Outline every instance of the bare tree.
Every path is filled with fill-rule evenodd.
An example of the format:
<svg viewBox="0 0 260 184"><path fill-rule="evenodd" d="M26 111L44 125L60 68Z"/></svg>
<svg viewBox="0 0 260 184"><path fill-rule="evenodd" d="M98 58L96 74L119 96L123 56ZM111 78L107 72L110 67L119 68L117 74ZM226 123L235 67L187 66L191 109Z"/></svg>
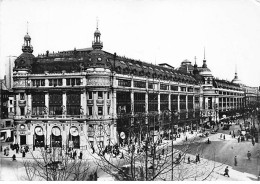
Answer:
<svg viewBox="0 0 260 184"><path fill-rule="evenodd" d="M187 160L192 158L195 156L188 154L191 152L191 148L196 148L198 153L203 154L203 143L199 142L198 137L182 141L177 144L172 142L174 138L172 133L171 138L167 142L163 141L161 136L157 135L157 139L155 139L155 131L151 131L151 127L147 124L145 120L148 117L141 114L135 115L135 120L128 124L128 135L123 141L127 145L121 147L117 144L112 144L112 143L104 148L99 147L98 156L94 158L95 163L105 172L112 176L117 180L131 180L129 181L140 180L152 181L155 180L203 180L208 179L218 165L209 162L208 160L199 161L191 162ZM155 120L152 129L159 123ZM123 122L126 122L125 118Z"/></svg>
<svg viewBox="0 0 260 184"><path fill-rule="evenodd" d="M26 180L34 180L57 181L67 181L69 180L74 181L78 181L89 180L90 166L89 161L76 158L72 158L67 154L60 148L54 147L46 151L44 148L39 148L39 151L31 151L26 154L29 154L28 158L23 159L23 163L26 173Z"/></svg>

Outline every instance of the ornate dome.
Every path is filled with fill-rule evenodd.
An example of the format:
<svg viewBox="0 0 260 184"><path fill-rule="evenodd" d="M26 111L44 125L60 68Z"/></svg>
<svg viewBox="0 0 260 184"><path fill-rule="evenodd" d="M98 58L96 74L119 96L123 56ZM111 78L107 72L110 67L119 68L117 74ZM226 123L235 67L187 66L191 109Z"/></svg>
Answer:
<svg viewBox="0 0 260 184"><path fill-rule="evenodd" d="M26 52L22 53L15 61L15 69L31 69L31 66L34 60L35 56L33 54Z"/></svg>
<svg viewBox="0 0 260 184"><path fill-rule="evenodd" d="M101 34L99 30L98 31L98 27L94 33L95 34L99 34L100 35Z"/></svg>
<svg viewBox="0 0 260 184"><path fill-rule="evenodd" d="M234 78L231 82L237 84L241 84L242 83L240 79L238 79L237 73L235 73L235 77Z"/></svg>
<svg viewBox="0 0 260 184"><path fill-rule="evenodd" d="M28 34L28 33L24 36L24 40L29 40L27 41L31 40L31 38Z"/></svg>
<svg viewBox="0 0 260 184"><path fill-rule="evenodd" d="M101 50L94 50L90 52L90 56L87 67L90 68L109 68L109 66L107 64L107 57L105 53Z"/></svg>

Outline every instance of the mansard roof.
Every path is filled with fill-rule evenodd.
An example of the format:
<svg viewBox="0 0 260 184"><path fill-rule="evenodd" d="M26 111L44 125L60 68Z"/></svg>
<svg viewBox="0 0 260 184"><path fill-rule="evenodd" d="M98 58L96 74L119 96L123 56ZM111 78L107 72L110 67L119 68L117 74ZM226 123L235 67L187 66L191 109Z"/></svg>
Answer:
<svg viewBox="0 0 260 184"><path fill-rule="evenodd" d="M145 76L162 80L168 80L185 83L196 84L200 81L194 75L168 67L153 64L120 56L116 56L114 60L114 55L103 50L101 55L103 64L109 68L117 73L121 74L141 76ZM50 73L62 73L63 70L68 73L73 72L78 72L82 71L87 68L91 65L92 67L93 61L93 49L91 48L86 48L82 49L77 49L52 53L46 52L46 54L42 54L37 56L34 61L31 65L31 72L36 74L43 73L47 71Z"/></svg>
<svg viewBox="0 0 260 184"><path fill-rule="evenodd" d="M242 90L239 84L236 84L226 80L214 79L215 84L216 86L214 87L227 89L234 90Z"/></svg>

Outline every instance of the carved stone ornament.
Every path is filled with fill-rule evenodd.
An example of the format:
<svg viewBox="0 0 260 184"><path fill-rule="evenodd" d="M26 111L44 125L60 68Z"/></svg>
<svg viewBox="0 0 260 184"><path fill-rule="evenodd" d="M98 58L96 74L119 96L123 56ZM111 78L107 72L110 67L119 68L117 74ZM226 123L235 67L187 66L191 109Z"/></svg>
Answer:
<svg viewBox="0 0 260 184"><path fill-rule="evenodd" d="M93 78L87 79L87 85L92 86L109 86L110 84L109 78L100 77L98 78Z"/></svg>

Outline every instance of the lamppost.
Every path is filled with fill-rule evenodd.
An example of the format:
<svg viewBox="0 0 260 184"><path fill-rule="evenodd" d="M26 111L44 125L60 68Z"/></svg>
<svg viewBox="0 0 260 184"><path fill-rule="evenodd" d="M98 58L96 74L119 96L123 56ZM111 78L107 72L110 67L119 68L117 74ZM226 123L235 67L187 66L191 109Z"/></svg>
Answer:
<svg viewBox="0 0 260 184"><path fill-rule="evenodd" d="M171 145L171 160L172 162L171 167L172 165L171 174L171 181L173 181L173 128L174 120L177 116L178 119L178 111L175 110L173 111L168 110L171 112L171 140L172 138ZM177 125L177 122L176 123Z"/></svg>

